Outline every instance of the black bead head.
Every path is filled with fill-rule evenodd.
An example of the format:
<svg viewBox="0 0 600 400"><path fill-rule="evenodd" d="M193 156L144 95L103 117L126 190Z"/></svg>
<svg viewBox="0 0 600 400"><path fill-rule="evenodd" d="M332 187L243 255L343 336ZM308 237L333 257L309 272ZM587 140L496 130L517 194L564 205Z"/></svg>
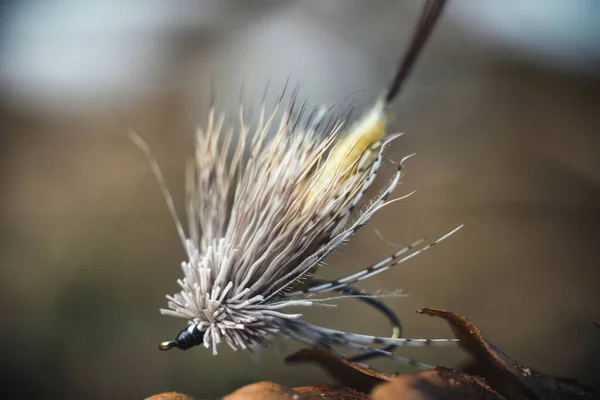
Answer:
<svg viewBox="0 0 600 400"><path fill-rule="evenodd" d="M163 342L159 345L159 349L165 351L175 347L182 350L186 350L192 347L203 343L204 331L197 329L197 325L192 325L184 329L179 332L174 341L169 341Z"/></svg>

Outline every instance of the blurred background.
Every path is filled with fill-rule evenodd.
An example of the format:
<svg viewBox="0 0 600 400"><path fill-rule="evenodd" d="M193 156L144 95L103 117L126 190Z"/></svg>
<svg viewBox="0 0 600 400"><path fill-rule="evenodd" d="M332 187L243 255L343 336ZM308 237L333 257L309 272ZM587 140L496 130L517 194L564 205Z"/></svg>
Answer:
<svg viewBox="0 0 600 400"><path fill-rule="evenodd" d="M360 108L368 107L388 82L413 29L422 2L403 0L205 1L25 0L0 3L0 147L1 151L0 290L2 325L0 338L2 389L21 391L22 397L67 398L140 398L172 389L208 399L254 381L269 380L291 386L330 381L316 366L283 366L283 357L301 347L294 343L256 354L234 353L224 346L216 358L202 348L160 353L157 344L173 337L186 323L158 313L166 304L165 295L175 293L184 255L164 202L144 157L123 132L134 127L153 149L178 205L183 205L184 160L189 154L194 124L203 124L212 80L218 105L235 114L243 83L245 103L256 111L268 81L271 100L278 96L288 76L312 106L337 103L353 91ZM418 188L418 193L381 211L348 245L332 256L318 277L331 278L362 268L421 236L435 237L464 222L464 230L434 249L393 270L361 283L360 287L368 291L402 289L409 297L387 299L406 325L406 337L445 337L452 334L443 321L415 314L417 308L434 307L455 311L472 320L495 345L522 363L551 374L571 376L586 384L600 386L600 333L590 322L600 316L600 25L600 4L595 0L506 2L453 0L395 107L393 130L408 132L387 151L392 161L416 151L397 197ZM336 309L302 309L310 322L361 333L389 335L387 321L356 301L342 300ZM454 367L465 359L460 349L402 349L399 353L430 363ZM408 372L407 368L381 360L374 365L388 372ZM381 187L394 169L389 161L376 186Z"/></svg>

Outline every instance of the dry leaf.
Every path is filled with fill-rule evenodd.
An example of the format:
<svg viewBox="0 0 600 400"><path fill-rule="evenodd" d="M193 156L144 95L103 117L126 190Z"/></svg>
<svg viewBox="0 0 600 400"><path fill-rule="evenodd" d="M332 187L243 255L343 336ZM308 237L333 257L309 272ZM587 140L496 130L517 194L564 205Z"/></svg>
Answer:
<svg viewBox="0 0 600 400"><path fill-rule="evenodd" d="M322 385L315 385L298 387L293 390L307 397L301 397L301 399L312 400L364 400L368 400L371 398L367 394L348 387L320 384Z"/></svg>
<svg viewBox="0 0 600 400"><path fill-rule="evenodd" d="M286 400L299 399L298 394L293 391L293 390L281 385L271 382L264 381L252 384L250 384L238 389L222 399L227 400Z"/></svg>
<svg viewBox="0 0 600 400"><path fill-rule="evenodd" d="M383 382L391 380L393 377L362 367L324 351L307 348L301 350L294 354L287 357L285 361L289 363L311 362L317 364L327 371L332 378L341 385L365 393L369 393L373 387Z"/></svg>
<svg viewBox="0 0 600 400"><path fill-rule="evenodd" d="M323 384L299 387L292 389L270 382L261 382L245 386L228 395L223 398L225 400L369 400L369 396L353 389L340 386Z"/></svg>
<svg viewBox="0 0 600 400"><path fill-rule="evenodd" d="M162 393L151 396L145 399L146 400L195 400L195 398L189 395L183 393L173 392L164 392L166 393Z"/></svg>
<svg viewBox="0 0 600 400"><path fill-rule="evenodd" d="M446 368L436 368L436 369L414 374L401 375L396 377L390 382L379 385L375 387L371 394L373 400L404 399L417 400L462 399L505 400L502 396L487 385L483 379Z"/></svg>
<svg viewBox="0 0 600 400"><path fill-rule="evenodd" d="M599 395L589 388L585 387L573 380L552 377L527 367L522 366L503 353L484 338L478 328L462 316L448 311L433 309L424 309L417 311L423 314L440 317L446 320L450 325L455 334L460 340L460 346L473 357L473 361L463 371L485 378L491 387L508 399L588 399L600 399Z"/></svg>
<svg viewBox="0 0 600 400"><path fill-rule="evenodd" d="M403 375L394 377L362 367L324 351L312 349L304 349L286 358L286 362L312 362L317 364L327 371L337 382L344 386L366 393L372 392L373 397L367 396L363 398L388 399L434 399L447 398L451 395L462 398L503 400L502 396L486 385L482 379L459 372L443 368L412 374Z"/></svg>

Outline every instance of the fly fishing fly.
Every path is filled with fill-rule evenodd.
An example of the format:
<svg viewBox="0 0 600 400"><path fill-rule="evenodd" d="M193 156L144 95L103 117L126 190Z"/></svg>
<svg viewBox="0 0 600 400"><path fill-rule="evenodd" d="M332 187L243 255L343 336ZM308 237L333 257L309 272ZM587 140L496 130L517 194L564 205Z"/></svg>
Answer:
<svg viewBox="0 0 600 400"><path fill-rule="evenodd" d="M197 345L204 345L216 355L219 343L224 342L234 350L271 345L274 337L288 338L343 356L334 346L363 352L354 361L381 354L424 369L429 366L391 353L396 346L450 345L456 339L401 339L398 318L382 303L350 286L409 260L455 233L461 226L427 245L421 239L397 251L388 257L361 270L331 281L316 280L311 278L327 256L357 232L384 206L404 175L406 157L399 162L394 176L385 189L362 210L357 207L379 171L386 146L401 135L386 132L390 105L399 93L445 5L446 0L427 0L410 44L389 87L370 111L351 125L346 117L326 118L320 108L304 119L305 106L298 109L294 97L278 121L277 113L282 107L282 97L270 113L263 102L255 129L250 129L241 110L238 129L225 129L225 116L211 105L206 128L197 130L194 159L187 171L187 233L181 224L159 168L147 145L132 131L131 137L147 156L165 197L188 258L181 265L184 277L178 281L181 291L168 297L168 308L161 313L187 320L188 324L174 339L160 344L162 350L177 348L185 350ZM286 312L289 307L316 305L323 301L312 296L333 291L364 300L389 316L394 328L392 337L378 337L345 332L314 325L302 319L302 314Z"/></svg>

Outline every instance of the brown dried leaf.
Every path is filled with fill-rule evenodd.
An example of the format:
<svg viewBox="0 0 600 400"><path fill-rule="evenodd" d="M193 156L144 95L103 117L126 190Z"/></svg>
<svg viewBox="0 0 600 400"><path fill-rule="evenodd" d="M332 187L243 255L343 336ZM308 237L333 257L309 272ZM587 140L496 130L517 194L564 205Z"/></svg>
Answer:
<svg viewBox="0 0 600 400"><path fill-rule="evenodd" d="M502 396L487 385L483 379L453 370L444 368L436 368L436 369L414 374L401 375L396 377L390 382L379 385L375 387L371 394L373 400L407 399L414 400L463 399L492 400L505 400Z"/></svg>
<svg viewBox="0 0 600 400"><path fill-rule="evenodd" d="M346 360L340 358L330 353L324 351L307 348L299 351L287 357L285 361L289 363L299 363L312 362L317 364L327 371L332 378L341 385L347 388L351 388L364 393L369 393L374 386L386 381L390 381L392 377L379 372L364 368Z"/></svg>
<svg viewBox="0 0 600 400"><path fill-rule="evenodd" d="M354 400L369 400L370 396L364 393L351 388L332 385L321 384L319 385L313 385L294 388L295 392L299 393L307 397L301 397L301 399L312 400Z"/></svg>
<svg viewBox="0 0 600 400"><path fill-rule="evenodd" d="M223 398L225 400L369 400L369 395L359 392L353 389L339 386L322 384L299 387L292 389L270 382L260 382L245 386L228 395Z"/></svg>
<svg viewBox="0 0 600 400"><path fill-rule="evenodd" d="M299 395L293 390L284 386L271 382L265 381L247 385L240 388L223 398L225 400L286 400L299 399L293 395Z"/></svg>
<svg viewBox="0 0 600 400"><path fill-rule="evenodd" d="M572 380L552 377L523 366L508 357L484 338L478 328L462 316L448 311L433 309L424 309L417 312L424 314L443 318L449 323L456 336L460 339L460 346L475 359L464 371L485 378L489 385L508 399L546 399L550 398L557 399L598 399L600 396L591 390Z"/></svg>
<svg viewBox="0 0 600 400"><path fill-rule="evenodd" d="M166 392L158 394L149 397L144 400L195 400L195 398L189 395L183 393L173 392Z"/></svg>

